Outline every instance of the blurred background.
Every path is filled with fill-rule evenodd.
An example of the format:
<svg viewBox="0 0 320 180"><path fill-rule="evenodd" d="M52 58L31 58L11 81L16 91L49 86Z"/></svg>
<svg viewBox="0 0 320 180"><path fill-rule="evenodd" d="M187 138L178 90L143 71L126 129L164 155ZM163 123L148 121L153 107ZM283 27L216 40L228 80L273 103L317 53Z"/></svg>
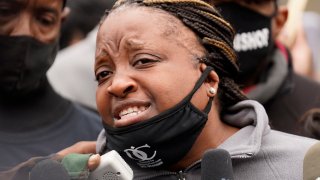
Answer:
<svg viewBox="0 0 320 180"><path fill-rule="evenodd" d="M306 9L308 11L315 11L319 13L320 13L320 0L309 0L307 4ZM287 4L288 0L280 0L278 1L282 4Z"/></svg>
<svg viewBox="0 0 320 180"><path fill-rule="evenodd" d="M293 59L293 65L296 72L300 74L320 82L320 0L279 0L279 5L287 5L289 9L289 15L286 26L284 27L282 35L279 36L279 40L285 43L290 49L292 53ZM309 48L306 46L308 44Z"/></svg>

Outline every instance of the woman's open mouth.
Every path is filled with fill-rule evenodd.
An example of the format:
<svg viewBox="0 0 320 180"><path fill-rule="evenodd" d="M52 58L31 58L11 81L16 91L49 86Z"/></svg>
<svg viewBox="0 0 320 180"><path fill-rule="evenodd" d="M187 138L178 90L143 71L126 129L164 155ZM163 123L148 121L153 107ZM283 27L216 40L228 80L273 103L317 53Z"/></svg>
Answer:
<svg viewBox="0 0 320 180"><path fill-rule="evenodd" d="M144 120L145 118L146 120L146 115L147 111L150 107L150 105L134 105L130 106L126 106L120 110L118 110L114 117L114 126L117 127L121 127L130 125Z"/></svg>

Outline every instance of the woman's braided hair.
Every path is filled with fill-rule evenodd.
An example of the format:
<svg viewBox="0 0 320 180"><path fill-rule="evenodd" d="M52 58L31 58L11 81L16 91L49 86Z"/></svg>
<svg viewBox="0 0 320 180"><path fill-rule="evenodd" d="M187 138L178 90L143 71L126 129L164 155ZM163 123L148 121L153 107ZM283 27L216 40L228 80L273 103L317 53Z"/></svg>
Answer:
<svg viewBox="0 0 320 180"><path fill-rule="evenodd" d="M229 1L223 0L202 0L210 4L217 4L225 2L235 2L239 3L243 2L249 4L261 4L268 3L272 1L276 1L276 2L279 0L233 0Z"/></svg>
<svg viewBox="0 0 320 180"><path fill-rule="evenodd" d="M214 68L220 79L219 87L220 87L219 95L221 111L223 112L224 108L233 105L238 102L247 99L245 95L242 93L237 84L235 84L234 79L238 72L238 67L236 54L233 48L233 42L234 32L230 24L224 20L216 9L212 6L200 0L118 0L111 11L125 4L137 4L140 6L146 6L161 9L173 15L179 19L197 35L200 42L205 48L207 51L206 57L201 59L200 61Z"/></svg>

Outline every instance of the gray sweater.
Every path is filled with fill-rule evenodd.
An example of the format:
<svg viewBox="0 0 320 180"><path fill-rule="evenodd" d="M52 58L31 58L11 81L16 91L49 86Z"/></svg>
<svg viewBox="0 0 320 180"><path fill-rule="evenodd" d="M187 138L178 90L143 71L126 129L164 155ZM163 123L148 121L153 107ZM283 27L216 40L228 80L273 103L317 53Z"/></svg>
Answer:
<svg viewBox="0 0 320 180"><path fill-rule="evenodd" d="M231 155L234 174L234 179L255 180L268 180L272 179L287 180L302 180L302 175L303 159L305 154L309 147L316 143L316 140L275 131L269 128L267 115L262 105L255 101L247 100L239 103L230 108L228 112L222 119L229 124L241 128L238 132L229 138L217 148L226 149ZM179 172L174 172L159 170L141 169L132 165L134 173L134 179L175 180L180 179L201 180L201 159L189 167ZM104 131L99 135L97 147L97 152L102 152L105 147L106 138Z"/></svg>

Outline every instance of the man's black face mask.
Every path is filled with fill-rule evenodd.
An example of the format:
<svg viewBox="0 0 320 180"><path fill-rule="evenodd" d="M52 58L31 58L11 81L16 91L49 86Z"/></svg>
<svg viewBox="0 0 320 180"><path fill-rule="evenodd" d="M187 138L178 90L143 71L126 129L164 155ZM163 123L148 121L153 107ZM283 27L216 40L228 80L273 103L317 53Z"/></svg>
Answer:
<svg viewBox="0 0 320 180"><path fill-rule="evenodd" d="M37 90L44 81L46 77L46 73L52 64L56 56L58 50L58 46L56 42L49 44L45 44L31 37L23 36L0 36L0 52L1 56L0 65L0 92L1 96L23 96Z"/></svg>
<svg viewBox="0 0 320 180"><path fill-rule="evenodd" d="M233 2L229 2L227 3L222 3L217 5L217 7L224 18L232 25L236 32L236 35L234 41L234 47L238 55L238 59L240 67L240 77L247 77L253 74L261 64L265 64L268 60L268 56L271 52L273 48L274 42L272 38L271 23L272 18L277 14L277 6L275 2L275 10L273 14L269 16L266 16Z"/></svg>

